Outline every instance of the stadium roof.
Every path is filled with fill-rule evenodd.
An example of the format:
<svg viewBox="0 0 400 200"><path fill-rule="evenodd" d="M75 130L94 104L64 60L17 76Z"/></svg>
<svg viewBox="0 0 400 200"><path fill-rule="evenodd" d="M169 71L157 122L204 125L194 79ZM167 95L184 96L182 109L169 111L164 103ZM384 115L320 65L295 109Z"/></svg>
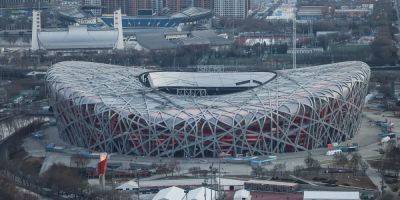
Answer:
<svg viewBox="0 0 400 200"><path fill-rule="evenodd" d="M126 67L97 63L74 61L56 63L49 70L47 78L50 87L66 99L71 99L76 105L87 104L95 104L95 112L102 112L106 110L112 110L119 113L121 117L133 114L139 114L147 120L156 122L163 121L176 124L180 121L191 119L198 115L210 121L218 121L228 124L232 124L238 120L251 120L255 117L264 115L269 112L296 113L303 106L313 106L316 99L340 98L347 96L354 85L369 78L369 66L362 62L346 62L303 68L276 71L276 78L260 86L240 92L221 95L195 96L182 96L168 93L146 86L139 80L139 76L145 72L150 72L140 67ZM232 77L224 77L226 81Z"/></svg>
<svg viewBox="0 0 400 200"><path fill-rule="evenodd" d="M203 9L204 8L191 7L170 16L122 16L122 23L123 27L173 27L177 26L181 23L190 22L194 22L198 20L207 19L212 17L211 10ZM113 24L113 18L110 16L102 16L101 18L105 24L111 27Z"/></svg>
<svg viewBox="0 0 400 200"><path fill-rule="evenodd" d="M187 72L149 72L149 78L150 84L152 88L169 87L188 87L192 88L197 87L253 87L258 86L272 79L275 75L274 73L266 72L248 72L238 73L234 72L218 73L209 73ZM229 76L229 79L225 78Z"/></svg>
<svg viewBox="0 0 400 200"><path fill-rule="evenodd" d="M178 13L172 15L171 18L179 18L192 17L196 17L200 16L207 15L211 14L211 10L197 7L190 7Z"/></svg>
<svg viewBox="0 0 400 200"><path fill-rule="evenodd" d="M97 30L89 31L86 26L69 26L69 29L64 31L43 31L38 33L39 44L41 48L48 50L67 49L113 49L118 39L118 32L115 30Z"/></svg>

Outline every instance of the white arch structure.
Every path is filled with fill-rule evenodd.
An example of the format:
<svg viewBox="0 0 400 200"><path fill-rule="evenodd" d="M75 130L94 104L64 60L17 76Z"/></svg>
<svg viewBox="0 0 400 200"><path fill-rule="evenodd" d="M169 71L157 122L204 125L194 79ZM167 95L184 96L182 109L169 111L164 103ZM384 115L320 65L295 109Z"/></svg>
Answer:
<svg viewBox="0 0 400 200"><path fill-rule="evenodd" d="M47 79L50 101L54 111L61 137L75 145L86 147L93 150L145 156L182 156L201 157L216 156L222 152L230 154L265 155L273 153L300 151L324 146L329 143L342 141L352 138L358 131L361 121L361 113L371 71L366 63L354 61L323 65L312 67L275 71L276 76L260 85L243 91L220 95L192 96L182 96L146 86L140 80L141 75L149 71L136 67L128 67L86 62L71 61L54 64L49 70Z"/></svg>

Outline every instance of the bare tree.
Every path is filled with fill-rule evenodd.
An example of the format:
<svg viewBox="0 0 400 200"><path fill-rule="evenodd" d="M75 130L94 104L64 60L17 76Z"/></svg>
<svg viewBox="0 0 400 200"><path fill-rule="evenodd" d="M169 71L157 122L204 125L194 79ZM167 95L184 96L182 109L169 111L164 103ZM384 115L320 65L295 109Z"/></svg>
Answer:
<svg viewBox="0 0 400 200"><path fill-rule="evenodd" d="M71 167L82 168L86 167L89 162L89 160L85 157L83 155L77 154L73 154L71 157L70 163Z"/></svg>
<svg viewBox="0 0 400 200"><path fill-rule="evenodd" d="M191 173L193 176L198 177L199 175L199 173L201 169L200 167L192 167L188 169L189 173Z"/></svg>
<svg viewBox="0 0 400 200"><path fill-rule="evenodd" d="M293 170L293 174L297 176L298 175L302 172L301 171L305 170L304 169L304 166L302 165L299 165L295 166Z"/></svg>
<svg viewBox="0 0 400 200"><path fill-rule="evenodd" d="M321 167L321 166L318 160L317 160L313 158L311 153L308 153L308 154L304 161L305 164L307 169L315 170L319 170Z"/></svg>
<svg viewBox="0 0 400 200"><path fill-rule="evenodd" d="M354 172L355 174L358 170L361 162L362 162L362 158L360 154L358 153L353 153L351 158L348 163L350 167Z"/></svg>
<svg viewBox="0 0 400 200"><path fill-rule="evenodd" d="M280 163L275 165L274 166L271 172L272 174L272 178L275 179L279 179L283 178L286 174L286 164L284 163Z"/></svg>
<svg viewBox="0 0 400 200"><path fill-rule="evenodd" d="M347 165L349 161L346 155L342 153L338 153L334 155L334 162L337 166L341 166L343 168Z"/></svg>
<svg viewBox="0 0 400 200"><path fill-rule="evenodd" d="M261 177L263 173L263 168L259 166L255 167L253 167L252 170L252 174L257 177Z"/></svg>

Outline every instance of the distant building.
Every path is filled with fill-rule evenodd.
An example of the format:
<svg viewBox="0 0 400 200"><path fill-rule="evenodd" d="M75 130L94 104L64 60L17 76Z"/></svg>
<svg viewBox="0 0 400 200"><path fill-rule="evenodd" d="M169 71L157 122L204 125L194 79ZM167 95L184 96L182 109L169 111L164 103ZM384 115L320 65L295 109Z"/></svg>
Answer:
<svg viewBox="0 0 400 200"><path fill-rule="evenodd" d="M169 16L122 16L122 25L124 28L139 27L176 27L182 24L197 24L199 25L208 23L212 15L211 10L201 8L191 7L176 13ZM100 18L108 25L111 26L113 25L113 20L112 16L104 16Z"/></svg>
<svg viewBox="0 0 400 200"><path fill-rule="evenodd" d="M351 7L347 6L343 6L339 9L336 9L335 12L335 17L344 18L363 18L368 16L372 14L373 10L373 4L362 4L361 6Z"/></svg>
<svg viewBox="0 0 400 200"><path fill-rule="evenodd" d="M212 0L193 0L194 4L194 7L199 7L207 9L211 9L212 11L214 4L213 6L214 1Z"/></svg>
<svg viewBox="0 0 400 200"><path fill-rule="evenodd" d="M243 19L247 17L247 14L250 7L250 0L215 0L214 3L214 14L217 16L230 18Z"/></svg>
<svg viewBox="0 0 400 200"><path fill-rule="evenodd" d="M129 0L101 0L102 12L102 14L113 14L114 11L118 9L121 9L123 15L133 16L135 13L133 10L133 1Z"/></svg>
<svg viewBox="0 0 400 200"><path fill-rule="evenodd" d="M50 0L0 0L0 8L36 8L40 6L38 5L44 6L50 3Z"/></svg>
<svg viewBox="0 0 400 200"><path fill-rule="evenodd" d="M297 12L297 19L300 20L318 20L323 18L329 12L329 8L325 6L300 6Z"/></svg>
<svg viewBox="0 0 400 200"><path fill-rule="evenodd" d="M94 30L90 29L86 26L69 26L67 30L47 30L45 31L41 29L40 11L33 11L32 33L31 50L39 50L62 51L89 50L99 50L124 49L121 16L121 11L117 10L114 14L114 29L106 30Z"/></svg>
<svg viewBox="0 0 400 200"><path fill-rule="evenodd" d="M233 42L232 41L219 36L213 31L208 30L200 31L193 31L189 32L181 31L176 31L169 29L152 29L154 30L139 31L134 34L134 38L133 42L137 42L138 46L135 48L138 50L143 50L147 51L175 49L175 48L185 46L198 46L209 47L215 50L218 50L230 48Z"/></svg>
<svg viewBox="0 0 400 200"><path fill-rule="evenodd" d="M290 21L295 17L296 13L296 8L294 4L284 4L286 3L282 4L277 8L273 11L272 15L266 17L267 20L270 21L277 21L275 20L282 21L280 20Z"/></svg>
<svg viewBox="0 0 400 200"><path fill-rule="evenodd" d="M304 200L360 200L360 196L359 192L348 192L330 191L304 191Z"/></svg>
<svg viewBox="0 0 400 200"><path fill-rule="evenodd" d="M182 4L181 0L165 0L165 7L168 8L169 13L173 13L178 12L181 10L181 2Z"/></svg>
<svg viewBox="0 0 400 200"><path fill-rule="evenodd" d="M324 49L322 48L296 48L295 50L297 55L298 54L308 54L323 53L324 51ZM292 54L293 53L293 49L288 49L287 52L288 54Z"/></svg>
<svg viewBox="0 0 400 200"><path fill-rule="evenodd" d="M298 191L299 187L300 186L296 183L284 182L271 181L261 180L249 180L251 181L246 181L244 184L244 189L251 191L264 192L294 192Z"/></svg>
<svg viewBox="0 0 400 200"><path fill-rule="evenodd" d="M82 5L82 6L87 7L90 12L95 16L101 16L102 12L101 8L102 4L101 5L102 1L100 0L83 0Z"/></svg>
<svg viewBox="0 0 400 200"><path fill-rule="evenodd" d="M292 38L293 37L289 34L274 34L262 32L243 32L245 33L240 33L238 37L235 38L235 42L239 45L248 46L252 46L258 44L272 45L277 44L291 44ZM297 43L300 44L305 44L309 39L310 35L303 35L299 34L297 38Z"/></svg>
<svg viewBox="0 0 400 200"><path fill-rule="evenodd" d="M209 9L212 9L211 3L212 5L212 0L165 0L165 4L164 7L168 9L169 13L172 13L179 12L184 9L191 7L197 7Z"/></svg>
<svg viewBox="0 0 400 200"><path fill-rule="evenodd" d="M113 10L121 9L123 15L132 16L134 16L148 14L152 15L153 9L153 4L152 0L101 0L102 14L111 14L115 11Z"/></svg>

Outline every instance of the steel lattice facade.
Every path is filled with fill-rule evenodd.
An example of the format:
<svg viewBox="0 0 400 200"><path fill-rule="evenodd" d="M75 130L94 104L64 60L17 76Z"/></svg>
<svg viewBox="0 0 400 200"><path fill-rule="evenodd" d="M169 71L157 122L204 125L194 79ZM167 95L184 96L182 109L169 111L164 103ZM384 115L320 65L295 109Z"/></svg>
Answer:
<svg viewBox="0 0 400 200"><path fill-rule="evenodd" d="M58 63L50 68L47 78L50 101L54 111L61 137L72 144L85 147L93 150L145 156L186 156L199 157L216 156L222 152L231 154L264 155L274 153L300 151L324 146L329 143L342 141L352 138L359 130L362 108L367 91L370 74L369 66L361 62L346 62L296 69L275 71L276 76L267 83L251 89L230 94L201 96L180 96L147 87L139 80L139 76L148 71L139 67L126 67L96 63L71 61Z"/></svg>

